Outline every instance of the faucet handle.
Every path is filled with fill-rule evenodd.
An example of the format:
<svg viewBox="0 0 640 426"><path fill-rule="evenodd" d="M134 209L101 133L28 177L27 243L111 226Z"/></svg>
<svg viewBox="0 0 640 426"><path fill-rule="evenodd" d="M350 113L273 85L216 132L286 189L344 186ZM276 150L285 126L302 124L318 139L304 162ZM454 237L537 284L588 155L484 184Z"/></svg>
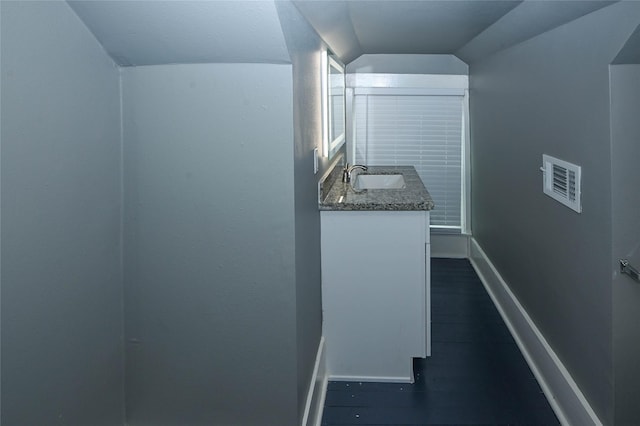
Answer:
<svg viewBox="0 0 640 426"><path fill-rule="evenodd" d="M356 164L351 166L350 167L348 163L347 164L343 170L342 182L347 183L351 181L351 174L353 170L358 169L362 170L363 171L367 171L369 167L362 165L360 165Z"/></svg>
<svg viewBox="0 0 640 426"><path fill-rule="evenodd" d="M342 182L345 183L349 182L350 178L349 173L349 168L350 166L348 162L347 162L344 167L343 169L342 178Z"/></svg>

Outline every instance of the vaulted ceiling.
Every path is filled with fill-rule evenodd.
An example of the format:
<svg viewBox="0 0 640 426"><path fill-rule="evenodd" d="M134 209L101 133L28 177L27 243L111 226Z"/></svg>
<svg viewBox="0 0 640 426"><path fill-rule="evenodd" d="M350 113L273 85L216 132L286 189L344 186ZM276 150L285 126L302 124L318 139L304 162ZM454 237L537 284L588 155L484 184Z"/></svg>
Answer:
<svg viewBox="0 0 640 426"><path fill-rule="evenodd" d="M320 34L324 34L337 54L348 62L363 54L387 54L391 53L418 54L452 54L468 43L520 3L520 1L342 1L324 1L299 0L293 2L303 15Z"/></svg>
<svg viewBox="0 0 640 426"><path fill-rule="evenodd" d="M158 0L69 0L68 3L115 61L121 66L184 63L231 63L236 62L261 63L282 63L290 61L275 4L272 0L253 1L237 0L228 1L210 0L191 1L179 0L162 1Z"/></svg>
<svg viewBox="0 0 640 426"><path fill-rule="evenodd" d="M468 63L476 59L520 42L613 3L612 1L548 0L420 0L416 1L396 0L327 0L293 0L296 7L339 56L347 63L363 54L390 54L394 53L421 54L453 54Z"/></svg>
<svg viewBox="0 0 640 426"><path fill-rule="evenodd" d="M612 1L574 0L292 0L295 7L342 60L347 64L363 54L454 54L468 63L478 58L522 41L612 3ZM70 6L119 65L149 65L175 63L239 62L288 62L289 58L281 25L276 2L290 0L220 0L180 1L138 0L121 1L103 0L68 0Z"/></svg>

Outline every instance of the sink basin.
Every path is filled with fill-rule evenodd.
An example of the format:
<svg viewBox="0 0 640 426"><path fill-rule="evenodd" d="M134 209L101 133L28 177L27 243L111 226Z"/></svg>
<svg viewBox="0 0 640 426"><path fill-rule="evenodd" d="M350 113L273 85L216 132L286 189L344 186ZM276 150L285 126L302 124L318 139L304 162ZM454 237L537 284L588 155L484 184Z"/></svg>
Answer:
<svg viewBox="0 0 640 426"><path fill-rule="evenodd" d="M401 189L406 187L403 174L358 174L352 187L357 190L374 189Z"/></svg>

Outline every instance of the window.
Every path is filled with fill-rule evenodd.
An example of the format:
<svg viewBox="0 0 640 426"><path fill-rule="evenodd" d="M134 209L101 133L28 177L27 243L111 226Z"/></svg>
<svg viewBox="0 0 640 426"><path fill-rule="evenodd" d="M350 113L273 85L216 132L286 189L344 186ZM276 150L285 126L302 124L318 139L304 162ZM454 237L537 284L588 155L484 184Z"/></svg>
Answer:
<svg viewBox="0 0 640 426"><path fill-rule="evenodd" d="M466 132L467 101L466 76L451 80L436 77L444 76L398 76L395 87L355 87L353 107L353 158L356 163L371 165L413 165L433 197L436 207L431 213L432 228L468 233L468 180L467 163L468 150ZM402 86L402 78L406 78L413 87Z"/></svg>

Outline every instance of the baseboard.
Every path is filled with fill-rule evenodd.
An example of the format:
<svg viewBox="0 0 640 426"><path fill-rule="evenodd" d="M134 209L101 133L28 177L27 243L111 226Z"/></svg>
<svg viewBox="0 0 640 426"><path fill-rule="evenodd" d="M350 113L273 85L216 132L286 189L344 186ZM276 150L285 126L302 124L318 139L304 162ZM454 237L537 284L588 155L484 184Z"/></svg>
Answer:
<svg viewBox="0 0 640 426"><path fill-rule="evenodd" d="M302 426L320 426L321 424L328 380L326 367L325 344L324 337L321 337L319 344L312 378L307 395L305 409L302 421Z"/></svg>
<svg viewBox="0 0 640 426"><path fill-rule="evenodd" d="M430 236L430 241L431 257L446 258L469 258L469 240L470 236L465 234L441 234L432 232Z"/></svg>
<svg viewBox="0 0 640 426"><path fill-rule="evenodd" d="M407 377L395 376L391 377L385 376L339 376L331 375L330 378L331 381L338 381L361 382L369 382L392 383L405 383L409 384L414 382L413 377Z"/></svg>
<svg viewBox="0 0 640 426"><path fill-rule="evenodd" d="M603 425L567 370L508 286L475 239L471 238L469 257L474 268L509 329L541 387L551 406L562 424L567 425L585 426L590 425Z"/></svg>

